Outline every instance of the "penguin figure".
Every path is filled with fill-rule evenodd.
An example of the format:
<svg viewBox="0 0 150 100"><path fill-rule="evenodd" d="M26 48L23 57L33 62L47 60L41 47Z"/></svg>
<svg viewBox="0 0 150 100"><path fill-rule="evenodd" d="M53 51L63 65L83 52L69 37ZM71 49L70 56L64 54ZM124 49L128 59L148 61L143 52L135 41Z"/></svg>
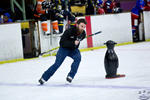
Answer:
<svg viewBox="0 0 150 100"><path fill-rule="evenodd" d="M117 43L111 40L109 40L105 43L104 43L107 47L107 49L104 60L104 64L106 72L106 74L105 78L108 79L117 78L121 77L125 77L126 76L122 74L121 76L121 74L117 74L117 69L119 65L119 61L117 55L114 50L115 44L117 44Z"/></svg>

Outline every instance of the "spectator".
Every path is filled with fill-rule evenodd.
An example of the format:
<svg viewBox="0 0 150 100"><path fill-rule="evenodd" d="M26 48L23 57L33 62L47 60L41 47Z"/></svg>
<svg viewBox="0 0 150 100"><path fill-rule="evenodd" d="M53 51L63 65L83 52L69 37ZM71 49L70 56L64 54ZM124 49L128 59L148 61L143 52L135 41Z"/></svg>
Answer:
<svg viewBox="0 0 150 100"><path fill-rule="evenodd" d="M138 26L140 22L140 12L142 12L144 10L145 2L144 0L137 0L135 7L133 7L133 9L131 11L131 17L132 25L132 29L133 41L138 41L139 40L138 27Z"/></svg>
<svg viewBox="0 0 150 100"><path fill-rule="evenodd" d="M66 27L67 28L76 26L75 25L75 16L72 12L71 9L70 0L66 1L68 0L61 0L61 4L62 8L61 11L62 9L62 13L64 17L64 20L65 18L67 22L68 20Z"/></svg>
<svg viewBox="0 0 150 100"><path fill-rule="evenodd" d="M0 19L0 23L9 23L14 21L10 18L10 14L9 13L6 13L2 14Z"/></svg>
<svg viewBox="0 0 150 100"><path fill-rule="evenodd" d="M94 15L94 7L91 0L88 0L87 3L86 11L86 15Z"/></svg>
<svg viewBox="0 0 150 100"><path fill-rule="evenodd" d="M103 6L103 0L97 0L97 4L96 2L97 8L97 14L105 14L105 12Z"/></svg>
<svg viewBox="0 0 150 100"><path fill-rule="evenodd" d="M106 0L104 3L104 9L105 13L112 13L113 12L114 4L112 0Z"/></svg>
<svg viewBox="0 0 150 100"><path fill-rule="evenodd" d="M118 2L115 0L114 1L114 5L113 12L116 13L121 13L122 11L121 7L120 6L120 2Z"/></svg>
<svg viewBox="0 0 150 100"><path fill-rule="evenodd" d="M150 11L150 0L145 0L145 4L146 2L144 9L144 11Z"/></svg>

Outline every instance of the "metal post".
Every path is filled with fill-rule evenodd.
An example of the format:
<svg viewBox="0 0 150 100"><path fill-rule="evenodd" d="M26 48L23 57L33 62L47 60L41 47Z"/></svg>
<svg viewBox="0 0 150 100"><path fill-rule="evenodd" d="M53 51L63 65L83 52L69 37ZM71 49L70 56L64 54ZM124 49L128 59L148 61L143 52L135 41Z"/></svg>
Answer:
<svg viewBox="0 0 150 100"><path fill-rule="evenodd" d="M34 7L36 4L36 0L33 0Z"/></svg>
<svg viewBox="0 0 150 100"><path fill-rule="evenodd" d="M26 1L22 0L22 8L23 12L22 10L23 15L23 19L26 20L26 15L25 6L25 2Z"/></svg>
<svg viewBox="0 0 150 100"><path fill-rule="evenodd" d="M11 10L14 14L15 11L14 10L14 5L13 1L15 0L10 0Z"/></svg>
<svg viewBox="0 0 150 100"><path fill-rule="evenodd" d="M15 12L14 8L14 4L17 6L22 13L23 15L23 20L26 20L26 15L25 8L25 4L24 0L22 0L22 8L16 0L11 0L11 9L13 13Z"/></svg>

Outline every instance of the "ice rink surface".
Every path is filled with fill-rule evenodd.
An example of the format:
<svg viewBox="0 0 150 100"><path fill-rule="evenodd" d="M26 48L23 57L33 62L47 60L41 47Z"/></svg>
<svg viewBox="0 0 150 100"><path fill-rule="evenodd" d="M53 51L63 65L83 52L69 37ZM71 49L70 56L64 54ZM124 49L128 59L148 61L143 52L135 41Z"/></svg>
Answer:
<svg viewBox="0 0 150 100"><path fill-rule="evenodd" d="M67 57L64 62L54 75L55 76L51 77L45 85L41 86L38 85L38 80L41 76L45 70L47 70L49 66L53 64L55 59L55 56L41 58L13 63L4 64L0 65L0 100L150 100L150 46L150 42L143 42L129 45L121 46L115 46L115 50L119 59L119 63L118 74L126 74L126 78L110 79L105 79L104 58L105 53L107 48L103 49L95 50L81 53L82 57L82 60L79 67L78 72L75 77L71 84L67 84L66 77L70 69L70 66L72 62L71 58ZM141 99L146 98L148 99Z"/></svg>

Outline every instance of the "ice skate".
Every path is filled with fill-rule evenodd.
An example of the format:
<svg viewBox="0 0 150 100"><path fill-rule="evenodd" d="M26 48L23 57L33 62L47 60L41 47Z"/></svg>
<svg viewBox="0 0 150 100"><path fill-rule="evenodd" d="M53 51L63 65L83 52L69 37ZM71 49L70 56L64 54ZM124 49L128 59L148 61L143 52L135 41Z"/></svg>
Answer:
<svg viewBox="0 0 150 100"><path fill-rule="evenodd" d="M43 85L46 81L42 78L40 78L39 81L40 85Z"/></svg>
<svg viewBox="0 0 150 100"><path fill-rule="evenodd" d="M72 77L68 76L67 75L66 81L67 79L67 82L71 83L72 81Z"/></svg>

